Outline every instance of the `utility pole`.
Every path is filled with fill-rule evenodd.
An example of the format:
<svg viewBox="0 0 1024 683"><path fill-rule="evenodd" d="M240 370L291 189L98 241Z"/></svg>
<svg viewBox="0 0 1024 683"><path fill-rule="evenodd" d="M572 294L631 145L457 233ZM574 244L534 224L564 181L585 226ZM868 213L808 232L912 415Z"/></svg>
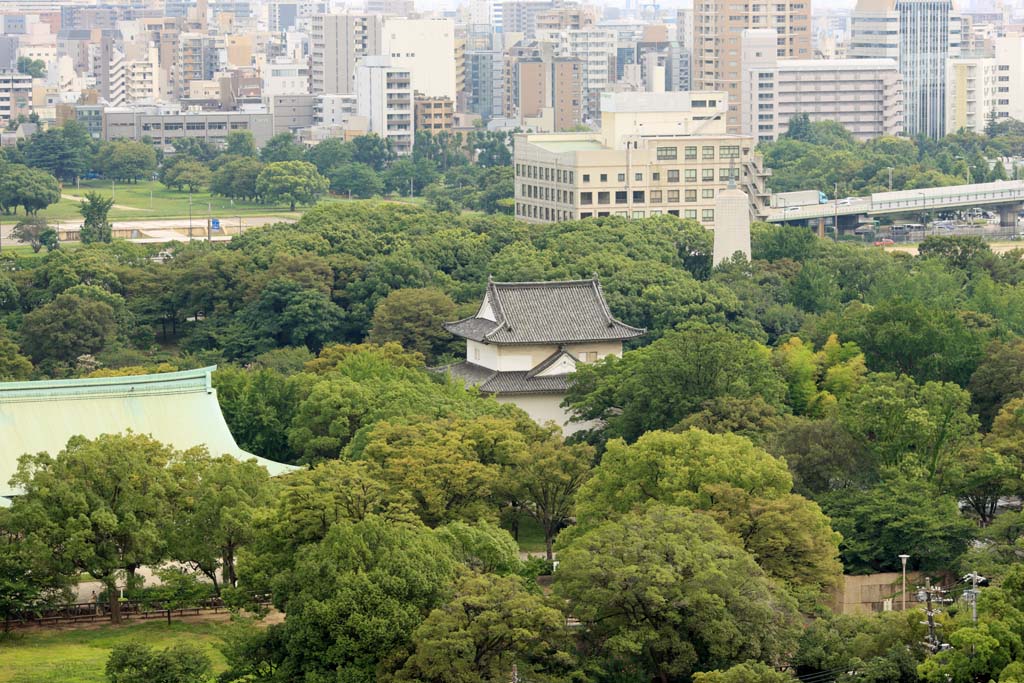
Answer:
<svg viewBox="0 0 1024 683"><path fill-rule="evenodd" d="M838 221L838 183L836 181L834 191L834 216L833 235L834 243L838 241L839 228Z"/></svg>
<svg viewBox="0 0 1024 683"><path fill-rule="evenodd" d="M949 648L947 644L942 643L938 637L934 615L942 611L937 607L933 607L933 597L940 605L949 601L942 597L946 591L939 587L932 587L930 578L926 578L923 591L926 603L925 612L927 621L921 623L928 626L928 634L924 643L923 643L930 653L934 654Z"/></svg>
<svg viewBox="0 0 1024 683"><path fill-rule="evenodd" d="M191 186L189 189L189 232L188 230L189 238L190 243L193 237L192 224L192 199Z"/></svg>
<svg viewBox="0 0 1024 683"><path fill-rule="evenodd" d="M208 244L212 242L212 200L208 204L208 217L207 236L207 240Z"/></svg>

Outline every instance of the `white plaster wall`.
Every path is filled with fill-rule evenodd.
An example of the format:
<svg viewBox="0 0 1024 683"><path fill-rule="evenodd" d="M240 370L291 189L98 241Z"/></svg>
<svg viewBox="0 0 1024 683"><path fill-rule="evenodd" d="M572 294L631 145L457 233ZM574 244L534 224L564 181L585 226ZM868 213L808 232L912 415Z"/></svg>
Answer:
<svg viewBox="0 0 1024 683"><path fill-rule="evenodd" d="M570 413L561 407L560 403L564 398L564 394L523 394L509 396L496 396L497 402L514 404L522 409L538 424L553 422L562 428L563 433L566 437L578 431L593 428L597 421L569 422Z"/></svg>

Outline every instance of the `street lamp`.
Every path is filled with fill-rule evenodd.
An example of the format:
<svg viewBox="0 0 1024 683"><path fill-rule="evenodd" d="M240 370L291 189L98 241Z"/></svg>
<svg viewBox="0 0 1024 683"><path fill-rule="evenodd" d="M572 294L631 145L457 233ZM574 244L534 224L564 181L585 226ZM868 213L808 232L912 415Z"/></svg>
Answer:
<svg viewBox="0 0 1024 683"><path fill-rule="evenodd" d="M902 584L901 607L902 612L906 610L906 593L907 589L906 582L906 572L907 562L910 556L906 554L902 554L898 556L900 558L902 566Z"/></svg>
<svg viewBox="0 0 1024 683"><path fill-rule="evenodd" d="M189 233L189 242L191 242L193 237L192 224L192 197L191 186L189 189Z"/></svg>

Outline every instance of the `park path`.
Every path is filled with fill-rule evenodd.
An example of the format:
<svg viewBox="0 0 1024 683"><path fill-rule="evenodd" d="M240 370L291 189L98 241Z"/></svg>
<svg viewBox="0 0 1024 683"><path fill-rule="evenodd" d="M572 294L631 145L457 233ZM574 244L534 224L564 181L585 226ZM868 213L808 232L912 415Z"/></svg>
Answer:
<svg viewBox="0 0 1024 683"><path fill-rule="evenodd" d="M130 211L142 211L147 210L143 208L114 203L111 208ZM60 198L72 201L83 201L85 197L66 193L62 193Z"/></svg>

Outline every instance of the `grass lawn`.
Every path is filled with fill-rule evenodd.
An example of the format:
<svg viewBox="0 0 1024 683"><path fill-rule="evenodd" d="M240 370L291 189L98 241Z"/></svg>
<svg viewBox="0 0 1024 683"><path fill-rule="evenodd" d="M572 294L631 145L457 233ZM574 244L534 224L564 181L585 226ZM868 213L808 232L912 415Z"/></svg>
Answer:
<svg viewBox="0 0 1024 683"><path fill-rule="evenodd" d="M215 672L220 673L227 666L217 647L220 642L219 632L225 627L226 622L176 622L169 626L164 622L149 622L118 627L104 626L93 629L67 630L45 630L14 633L0 640L0 683L99 683L105 681L104 669L109 652L115 644L132 640L139 640L159 648L165 648L177 642L187 641L205 649L213 662Z"/></svg>
<svg viewBox="0 0 1024 683"><path fill-rule="evenodd" d="M151 219L188 217L189 211L189 196L187 192L173 191L156 181L141 181L136 184L116 184L113 189L115 203L109 214L110 220ZM204 220L211 211L214 217L226 221L234 216L288 214L289 207L246 202L211 195L207 191L192 193L192 213L195 218ZM106 197L111 197L111 184L102 180L82 181L80 188L68 183L62 190L64 197L57 203L39 213L51 221L69 221L80 222L79 201L67 196L82 197L86 191L94 191ZM0 222L16 222L21 216L2 215Z"/></svg>
<svg viewBox="0 0 1024 683"><path fill-rule="evenodd" d="M518 543L521 551L528 552L541 552L545 551L544 535L542 530L535 520L527 515L523 515L520 519L518 537Z"/></svg>

